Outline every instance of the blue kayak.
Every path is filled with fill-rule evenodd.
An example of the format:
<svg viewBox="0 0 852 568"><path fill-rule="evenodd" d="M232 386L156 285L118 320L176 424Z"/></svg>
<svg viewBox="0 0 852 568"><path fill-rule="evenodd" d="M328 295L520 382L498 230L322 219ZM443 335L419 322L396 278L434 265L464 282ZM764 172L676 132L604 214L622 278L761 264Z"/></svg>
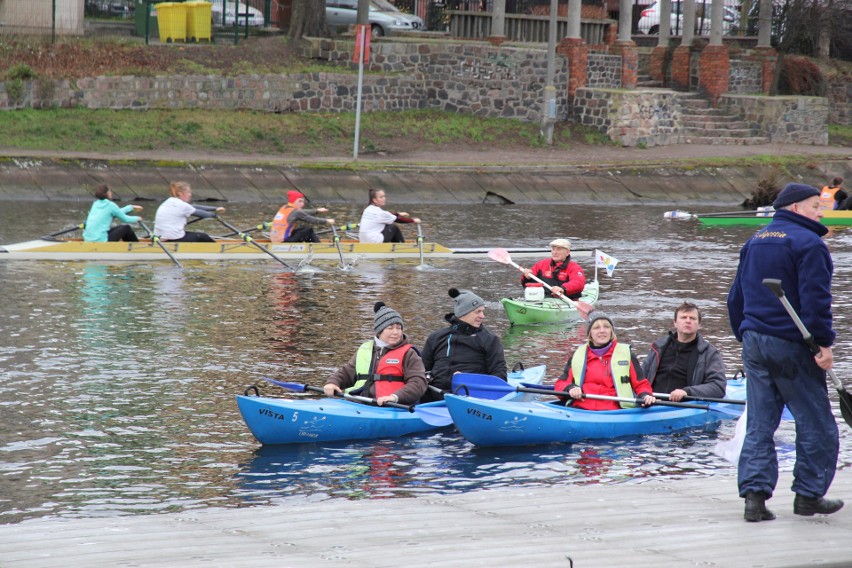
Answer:
<svg viewBox="0 0 852 568"><path fill-rule="evenodd" d="M373 406L339 398L301 399L238 395L236 399L241 415L255 438L262 444L285 444L338 441L393 437L427 431L451 425L452 420L444 401L415 405L413 413L403 409ZM523 383L539 384L545 375L545 366L541 365L509 374L509 384L517 386ZM526 398L524 393L511 393L506 395L506 400Z"/></svg>
<svg viewBox="0 0 852 568"><path fill-rule="evenodd" d="M709 410L660 406L603 411L592 411L566 407L558 402L519 401L502 399L491 400L469 396L446 395L445 402L456 427L467 440L479 446L515 446L557 443L571 443L587 439L607 439L624 436L656 434L705 425L741 415L744 405L724 403L708 403ZM727 398L744 400L745 394L744 380L728 381Z"/></svg>

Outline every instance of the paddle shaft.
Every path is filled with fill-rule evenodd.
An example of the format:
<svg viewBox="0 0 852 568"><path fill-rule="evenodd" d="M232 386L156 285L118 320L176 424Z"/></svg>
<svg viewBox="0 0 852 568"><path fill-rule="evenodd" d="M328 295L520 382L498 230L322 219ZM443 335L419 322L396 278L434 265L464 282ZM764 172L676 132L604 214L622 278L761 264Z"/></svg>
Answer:
<svg viewBox="0 0 852 568"><path fill-rule="evenodd" d="M333 233L333 241L337 250L339 256L340 264L339 266L341 270L345 270L347 266L345 262L343 254L339 235L336 228L332 225L331 229Z"/></svg>
<svg viewBox="0 0 852 568"><path fill-rule="evenodd" d="M720 403L733 404L745 405L747 401L745 400L732 399L708 397L685 396L682 400L693 401L699 401ZM668 399L672 395L665 393L653 393L653 396L657 398L664 398Z"/></svg>
<svg viewBox="0 0 852 568"><path fill-rule="evenodd" d="M181 264L174 256L165 246L161 241L159 237L153 234L153 233L141 219L138 223L143 229L147 231L150 236L152 242L159 246L167 255L179 268L183 268Z"/></svg>
<svg viewBox="0 0 852 568"><path fill-rule="evenodd" d="M556 297L564 302L574 309L578 309L577 304L563 294ZM547 289L552 292L553 288L552 286L536 276L531 273L530 278L542 284ZM506 260L506 263L514 267L523 273L525 273L525 269L517 264L509 258L507 253L505 260Z"/></svg>
<svg viewBox="0 0 852 568"><path fill-rule="evenodd" d="M282 259L263 246L256 242L251 236L239 231L238 229L226 221L216 216L216 219L227 228L234 232L245 242L253 245L290 270L295 270Z"/></svg>
<svg viewBox="0 0 852 568"><path fill-rule="evenodd" d="M495 383L490 385L478 384L474 387L483 390L493 390L507 392L519 392L557 396L563 396L568 397L567 392L561 392L551 389L524 387L513 387L507 384L500 385ZM642 398L631 399L631 398L588 394L584 393L583 397L588 399L599 400L608 400L612 401L634 403L638 405L642 405ZM710 406L685 403L662 401L657 401L653 404L655 405L706 410L710 410ZM503 380L497 378L498 382Z"/></svg>
<svg viewBox="0 0 852 568"><path fill-rule="evenodd" d="M804 324L787 298L780 280L776 279L765 278L761 282L772 291L779 299L803 336L805 342L813 354L816 355L820 353L820 348L809 331ZM841 413L845 421L852 427L852 398L832 369L828 369L827 373L839 395Z"/></svg>
<svg viewBox="0 0 852 568"><path fill-rule="evenodd" d="M78 230L83 230L85 227L85 223L81 223L72 227L61 230L42 237L42 239L47 239L51 238L72 232Z"/></svg>
<svg viewBox="0 0 852 568"><path fill-rule="evenodd" d="M407 405L390 402L386 402L381 405L379 405L376 399L372 398L348 394L341 392L335 392L335 396L356 402L377 406L383 406L405 410L411 413L415 413L415 405ZM324 388L298 383L291 383L264 377L264 380L289 390L294 390L303 392L307 391L325 394Z"/></svg>

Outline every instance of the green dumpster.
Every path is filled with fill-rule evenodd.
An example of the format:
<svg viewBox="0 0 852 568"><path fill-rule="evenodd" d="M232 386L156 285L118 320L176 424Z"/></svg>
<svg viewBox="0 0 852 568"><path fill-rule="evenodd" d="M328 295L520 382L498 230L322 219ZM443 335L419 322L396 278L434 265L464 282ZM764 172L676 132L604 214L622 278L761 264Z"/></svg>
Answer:
<svg viewBox="0 0 852 568"><path fill-rule="evenodd" d="M146 33L146 23L145 19L146 11L150 10L148 17L148 31L149 37L154 37L158 35L157 19L156 4L150 4L145 0L135 0L135 35L141 37L145 37Z"/></svg>

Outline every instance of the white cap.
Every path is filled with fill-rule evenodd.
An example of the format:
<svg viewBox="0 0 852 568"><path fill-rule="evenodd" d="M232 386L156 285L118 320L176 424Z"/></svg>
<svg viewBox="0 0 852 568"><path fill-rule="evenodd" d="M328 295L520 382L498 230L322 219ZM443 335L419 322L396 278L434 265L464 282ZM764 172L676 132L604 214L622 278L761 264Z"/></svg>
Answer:
<svg viewBox="0 0 852 568"><path fill-rule="evenodd" d="M561 247L566 249L570 251L571 249L571 244L569 240L561 238L554 240L550 242L549 247Z"/></svg>

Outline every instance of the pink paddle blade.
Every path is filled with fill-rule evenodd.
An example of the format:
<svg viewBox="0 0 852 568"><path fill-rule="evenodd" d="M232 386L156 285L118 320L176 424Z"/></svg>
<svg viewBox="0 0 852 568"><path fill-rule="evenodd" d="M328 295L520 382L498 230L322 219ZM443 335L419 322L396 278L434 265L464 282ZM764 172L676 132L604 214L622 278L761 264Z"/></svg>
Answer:
<svg viewBox="0 0 852 568"><path fill-rule="evenodd" d="M487 256L491 259L504 264L508 264L512 261L509 253L506 249L502 248L496 248L488 251Z"/></svg>
<svg viewBox="0 0 852 568"><path fill-rule="evenodd" d="M580 316L583 320L587 320L590 312L595 308L589 304L585 302L579 301L574 301L577 310Z"/></svg>

